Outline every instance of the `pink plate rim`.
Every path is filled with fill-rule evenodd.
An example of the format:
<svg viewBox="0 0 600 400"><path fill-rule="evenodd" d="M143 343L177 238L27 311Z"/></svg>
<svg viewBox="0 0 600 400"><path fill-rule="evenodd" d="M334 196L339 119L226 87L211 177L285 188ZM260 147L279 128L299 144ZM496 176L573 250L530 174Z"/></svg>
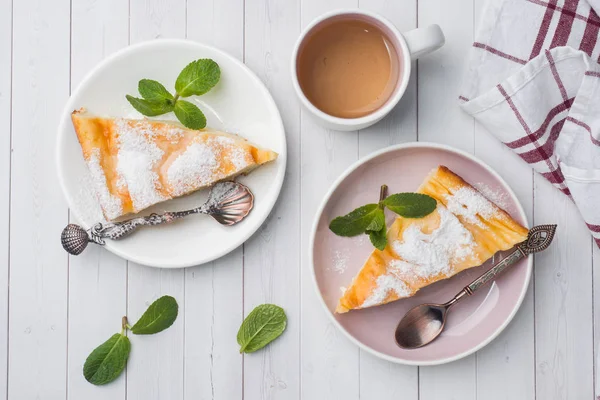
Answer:
<svg viewBox="0 0 600 400"><path fill-rule="evenodd" d="M531 278L533 266L533 258L530 254L527 260L527 268L525 281L518 299L511 313L499 327L488 338L464 352L451 357L443 358L431 361L416 361L390 356L375 350L355 338L338 322L327 306L318 286L315 269L314 258L314 246L318 223L325 208L334 192L347 176L363 164L382 155L399 150L412 148L427 149L438 149L459 155L473 161L492 175L502 184L515 204L519 215L528 227L526 214L518 198L512 189L498 173L483 161L469 153L447 145L428 142L410 142L388 147L370 154L358 160L344 171L331 186L327 193L324 197L314 218L310 236L309 251L310 267L313 285L322 306L331 321L349 340L364 350L375 356L388 361L404 365L427 366L444 364L458 360L470 355L484 347L499 335L512 320L522 304L528 289Z"/></svg>

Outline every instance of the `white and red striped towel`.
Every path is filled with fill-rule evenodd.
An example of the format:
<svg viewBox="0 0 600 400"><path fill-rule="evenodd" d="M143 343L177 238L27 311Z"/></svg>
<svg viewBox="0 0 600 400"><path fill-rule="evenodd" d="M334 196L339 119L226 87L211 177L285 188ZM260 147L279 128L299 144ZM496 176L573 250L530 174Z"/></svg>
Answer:
<svg viewBox="0 0 600 400"><path fill-rule="evenodd" d="M467 77L460 97L461 107L565 194L573 198L596 242L600 247L600 42L599 38L600 24L600 0L489 0L468 65Z"/></svg>

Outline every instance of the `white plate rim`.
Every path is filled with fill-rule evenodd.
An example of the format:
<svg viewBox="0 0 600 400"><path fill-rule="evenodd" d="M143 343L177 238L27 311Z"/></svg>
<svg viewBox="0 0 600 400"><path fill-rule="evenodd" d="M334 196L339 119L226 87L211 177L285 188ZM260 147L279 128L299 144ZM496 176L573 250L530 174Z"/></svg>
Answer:
<svg viewBox="0 0 600 400"><path fill-rule="evenodd" d="M377 357L394 363L415 366L429 366L445 364L458 360L470 355L484 347L497 337L510 323L522 305L530 283L533 267L533 256L529 255L527 262L527 267L525 283L513 310L501 325L481 343L462 353L453 356L430 361L415 361L387 355L376 350L366 345L351 335L336 319L334 315L329 309L319 289L314 264L314 246L318 223L325 207L329 201L333 193L346 177L363 164L381 155L394 151L412 148L435 149L444 150L464 157L476 163L496 178L504 187L516 205L518 214L525 222L525 226L529 228L527 217L520 201L512 189L498 173L483 161L471 154L464 151L447 145L429 142L409 142L384 148L358 160L345 170L334 182L324 197L315 215L311 231L309 246L309 256L313 286L323 308L331 321L348 339L360 348Z"/></svg>
<svg viewBox="0 0 600 400"><path fill-rule="evenodd" d="M133 256L114 247L109 240L103 247L121 258L146 266L160 268L185 268L205 264L220 258L234 250L247 241L264 223L270 215L281 192L287 166L287 143L284 125L278 108L272 96L266 86L250 68L236 58L224 51L212 46L186 39L155 39L128 46L106 57L87 73L75 90L70 96L61 114L55 151L55 165L60 186L70 211L73 204L73 198L69 195L64 178L61 172L60 161L63 154L63 150L60 145L66 130L65 126L70 119L66 117L74 110L75 95L86 88L97 73L108 68L114 61L127 56L131 53L151 47L164 45L185 46L194 47L215 52L241 67L251 79L255 81L267 100L267 105L274 113L277 118L277 124L282 134L283 146L278 155L278 160L282 166L277 171L274 181L276 186L274 195L262 201L269 202L264 217L257 221L254 227L236 241L232 241L230 245L221 251L214 253L207 257L201 257L197 260L183 263L175 260L167 262L163 261L159 264L155 263L151 259L140 256Z"/></svg>

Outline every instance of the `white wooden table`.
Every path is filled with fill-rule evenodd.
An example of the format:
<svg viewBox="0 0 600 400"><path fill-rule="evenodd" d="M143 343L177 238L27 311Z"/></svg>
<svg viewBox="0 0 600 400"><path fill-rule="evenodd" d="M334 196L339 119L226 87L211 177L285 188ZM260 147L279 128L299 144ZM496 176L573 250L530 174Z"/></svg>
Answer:
<svg viewBox="0 0 600 400"><path fill-rule="evenodd" d="M473 0L0 0L0 305L0 397L18 400L41 399L301 399L400 399L407 400L460 399L592 399L600 390L594 383L600 312L593 299L600 298L600 273L595 273L600 255L573 204L457 108L457 93L483 1ZM129 263L97 247L78 257L68 257L59 244L59 233L69 220L69 212L58 185L55 168L56 127L65 101L86 74L98 61L126 45L162 37L186 38L212 44L243 60L267 85L280 108L287 134L289 158L286 179L279 203L261 230L240 249L214 263L183 270L158 270ZM530 223L559 223L558 236L551 249L535 257L535 275L522 308L507 329L487 347L461 361L438 367L413 367L390 364L359 350L338 332L320 307L310 278L307 248L313 216L328 186L344 169L360 157L388 145L417 140L445 143L473 153L490 164L514 187L527 212ZM347 133L327 131L317 126L299 106L292 89L289 68L291 50L301 28L317 16L331 9L357 6L384 14L403 31L437 22L446 33L446 47L416 63L407 93L393 114L369 130ZM173 295L180 303L180 315L173 327L155 337L136 337L126 373L110 385L98 388L84 381L81 364L92 349L119 329L121 315L139 316L150 301L163 294ZM235 336L242 318L257 304L271 302L284 306L290 322L284 335L262 352L240 356Z"/></svg>

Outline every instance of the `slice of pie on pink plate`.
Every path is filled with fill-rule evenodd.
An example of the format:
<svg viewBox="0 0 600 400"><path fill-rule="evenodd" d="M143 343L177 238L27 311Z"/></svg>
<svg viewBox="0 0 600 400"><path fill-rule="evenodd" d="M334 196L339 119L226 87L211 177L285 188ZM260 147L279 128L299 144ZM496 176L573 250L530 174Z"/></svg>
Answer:
<svg viewBox="0 0 600 400"><path fill-rule="evenodd" d="M498 251L507 250L526 239L528 230L515 221L511 216L446 167L440 165L430 173L417 191L432 197L437 201L437 208L425 218L413 219L398 216L387 232L388 244L383 251L375 249L339 300L336 312L340 313L380 305L412 296L423 287L448 278L464 270L481 265Z"/></svg>

